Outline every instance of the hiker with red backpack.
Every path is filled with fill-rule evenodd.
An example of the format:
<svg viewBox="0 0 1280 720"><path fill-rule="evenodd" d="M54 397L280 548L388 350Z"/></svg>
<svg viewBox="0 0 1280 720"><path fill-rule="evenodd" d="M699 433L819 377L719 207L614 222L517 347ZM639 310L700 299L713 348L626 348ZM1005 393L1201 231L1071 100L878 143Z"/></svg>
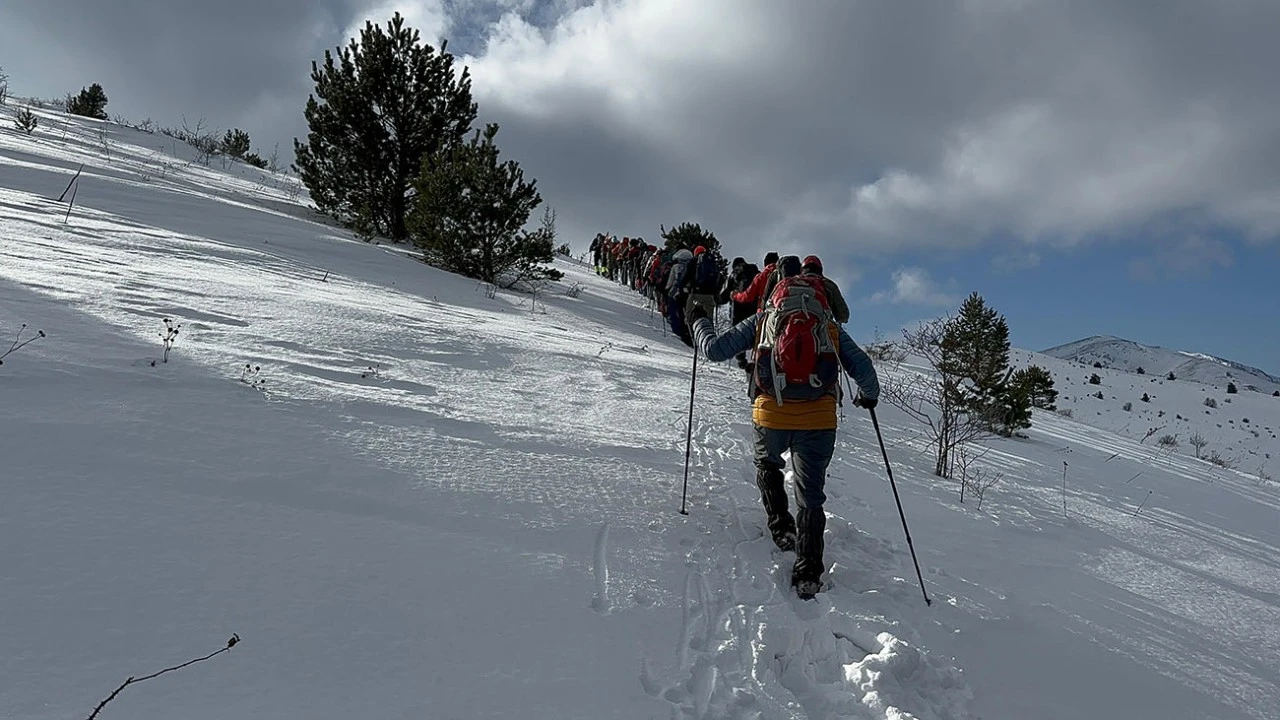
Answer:
<svg viewBox="0 0 1280 720"><path fill-rule="evenodd" d="M825 476L835 448L837 421L836 401L841 367L854 379L860 391L854 405L874 409L880 388L872 360L834 320L820 277L802 274L800 258L791 255L777 262L774 285L759 311L718 336L702 306L693 306L688 314L697 349L711 361L725 361L746 350L756 351L751 387L757 482L773 542L783 551L796 551L791 583L800 598L811 599L820 589L824 570ZM783 454L789 452L794 468L796 515L790 513L786 492Z"/></svg>

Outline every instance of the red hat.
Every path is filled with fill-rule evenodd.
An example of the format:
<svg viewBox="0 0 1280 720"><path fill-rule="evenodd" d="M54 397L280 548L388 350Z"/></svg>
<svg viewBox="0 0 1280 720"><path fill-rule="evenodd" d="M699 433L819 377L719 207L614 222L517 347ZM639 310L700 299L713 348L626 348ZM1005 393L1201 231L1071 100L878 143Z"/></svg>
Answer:
<svg viewBox="0 0 1280 720"><path fill-rule="evenodd" d="M821 273L823 269L821 259L814 255L811 255L804 258L802 266L806 268L812 268Z"/></svg>
<svg viewBox="0 0 1280 720"><path fill-rule="evenodd" d="M695 256L701 255L706 252L706 248L700 245L695 248L693 252Z"/></svg>

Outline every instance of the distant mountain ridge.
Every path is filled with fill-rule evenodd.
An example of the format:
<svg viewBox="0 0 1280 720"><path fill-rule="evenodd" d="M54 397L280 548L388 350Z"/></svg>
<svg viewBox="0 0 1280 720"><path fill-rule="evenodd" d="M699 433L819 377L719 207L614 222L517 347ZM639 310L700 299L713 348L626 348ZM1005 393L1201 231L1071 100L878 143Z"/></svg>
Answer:
<svg viewBox="0 0 1280 720"><path fill-rule="evenodd" d="M1148 374L1166 375L1171 371L1178 379L1218 386L1234 381L1242 392L1247 389L1270 393L1280 388L1280 378L1257 368L1209 354L1175 350L1143 344L1114 336L1098 335L1044 350L1042 354L1061 359L1091 365L1097 362L1108 368L1135 373L1140 367Z"/></svg>

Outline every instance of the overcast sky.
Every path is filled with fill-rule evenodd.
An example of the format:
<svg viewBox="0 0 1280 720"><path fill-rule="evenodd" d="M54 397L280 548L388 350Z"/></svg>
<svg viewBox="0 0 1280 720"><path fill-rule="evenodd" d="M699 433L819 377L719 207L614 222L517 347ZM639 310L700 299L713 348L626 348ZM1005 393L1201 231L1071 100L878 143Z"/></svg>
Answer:
<svg viewBox="0 0 1280 720"><path fill-rule="evenodd" d="M1010 318L1016 344L1036 349L1097 333L1222 354L1280 372L1276 277L1280 264L1280 41L1280 3L1273 0L955 0L624 0L592 3L584 0L201 0L0 0L0 59L17 94L58 96L94 81L104 84L112 113L174 125L186 118L248 130L263 153L303 135L309 64L370 19L383 23L397 9L434 44L441 36L472 72L482 119L502 122L499 145L538 179L545 199L557 209L562 236L582 248L597 228L656 240L658 224L694 220L715 231L730 251L757 260L767 248L819 254L855 304L853 328L864 334L936 314L977 289Z"/></svg>

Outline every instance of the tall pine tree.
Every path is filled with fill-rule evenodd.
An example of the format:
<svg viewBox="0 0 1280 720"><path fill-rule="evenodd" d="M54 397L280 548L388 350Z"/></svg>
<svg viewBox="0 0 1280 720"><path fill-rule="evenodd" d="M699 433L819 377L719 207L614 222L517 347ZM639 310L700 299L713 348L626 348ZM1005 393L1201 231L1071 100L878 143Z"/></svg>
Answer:
<svg viewBox="0 0 1280 720"><path fill-rule="evenodd" d="M318 209L362 234L402 240L408 238L407 217L411 200L411 187L425 160L464 139L476 117L477 105L472 101L469 71L454 77L453 58L443 42L438 53L428 44L421 43L418 32L406 26L398 12L385 28L367 22L359 37L334 54L326 50L323 64L311 63L315 90L304 109L309 128L306 145L295 139L296 168Z"/></svg>
<svg viewBox="0 0 1280 720"><path fill-rule="evenodd" d="M1010 377L1008 364L1010 348L1009 329L1006 320L993 308L989 307L977 292L973 292L963 303L955 320L949 327L943 341L948 371L964 380L958 391L957 403L970 412L980 413L993 404Z"/></svg>
<svg viewBox="0 0 1280 720"><path fill-rule="evenodd" d="M100 84L94 83L87 88L83 88L78 95L68 95L67 112L71 114L98 119L104 119L108 118L105 108L108 103L108 97Z"/></svg>
<svg viewBox="0 0 1280 720"><path fill-rule="evenodd" d="M963 303L957 316L947 329L943 342L943 371L961 379L951 392L951 401L965 412L981 419L991 431L1007 436L1019 429L1030 427L1031 388L1014 381L1014 373L1009 367L1010 341L1007 320L974 291Z"/></svg>
<svg viewBox="0 0 1280 720"><path fill-rule="evenodd" d="M427 158L415 185L417 193L409 224L415 241L423 249L425 261L440 267L504 287L542 279L560 279L559 271L543 266L553 260L554 221L545 216L541 227L531 233L524 229L532 212L543 202L534 180L525 181L523 172L514 160L501 161L495 139L499 125L490 123L483 132L477 130L470 141L445 150L440 157Z"/></svg>

